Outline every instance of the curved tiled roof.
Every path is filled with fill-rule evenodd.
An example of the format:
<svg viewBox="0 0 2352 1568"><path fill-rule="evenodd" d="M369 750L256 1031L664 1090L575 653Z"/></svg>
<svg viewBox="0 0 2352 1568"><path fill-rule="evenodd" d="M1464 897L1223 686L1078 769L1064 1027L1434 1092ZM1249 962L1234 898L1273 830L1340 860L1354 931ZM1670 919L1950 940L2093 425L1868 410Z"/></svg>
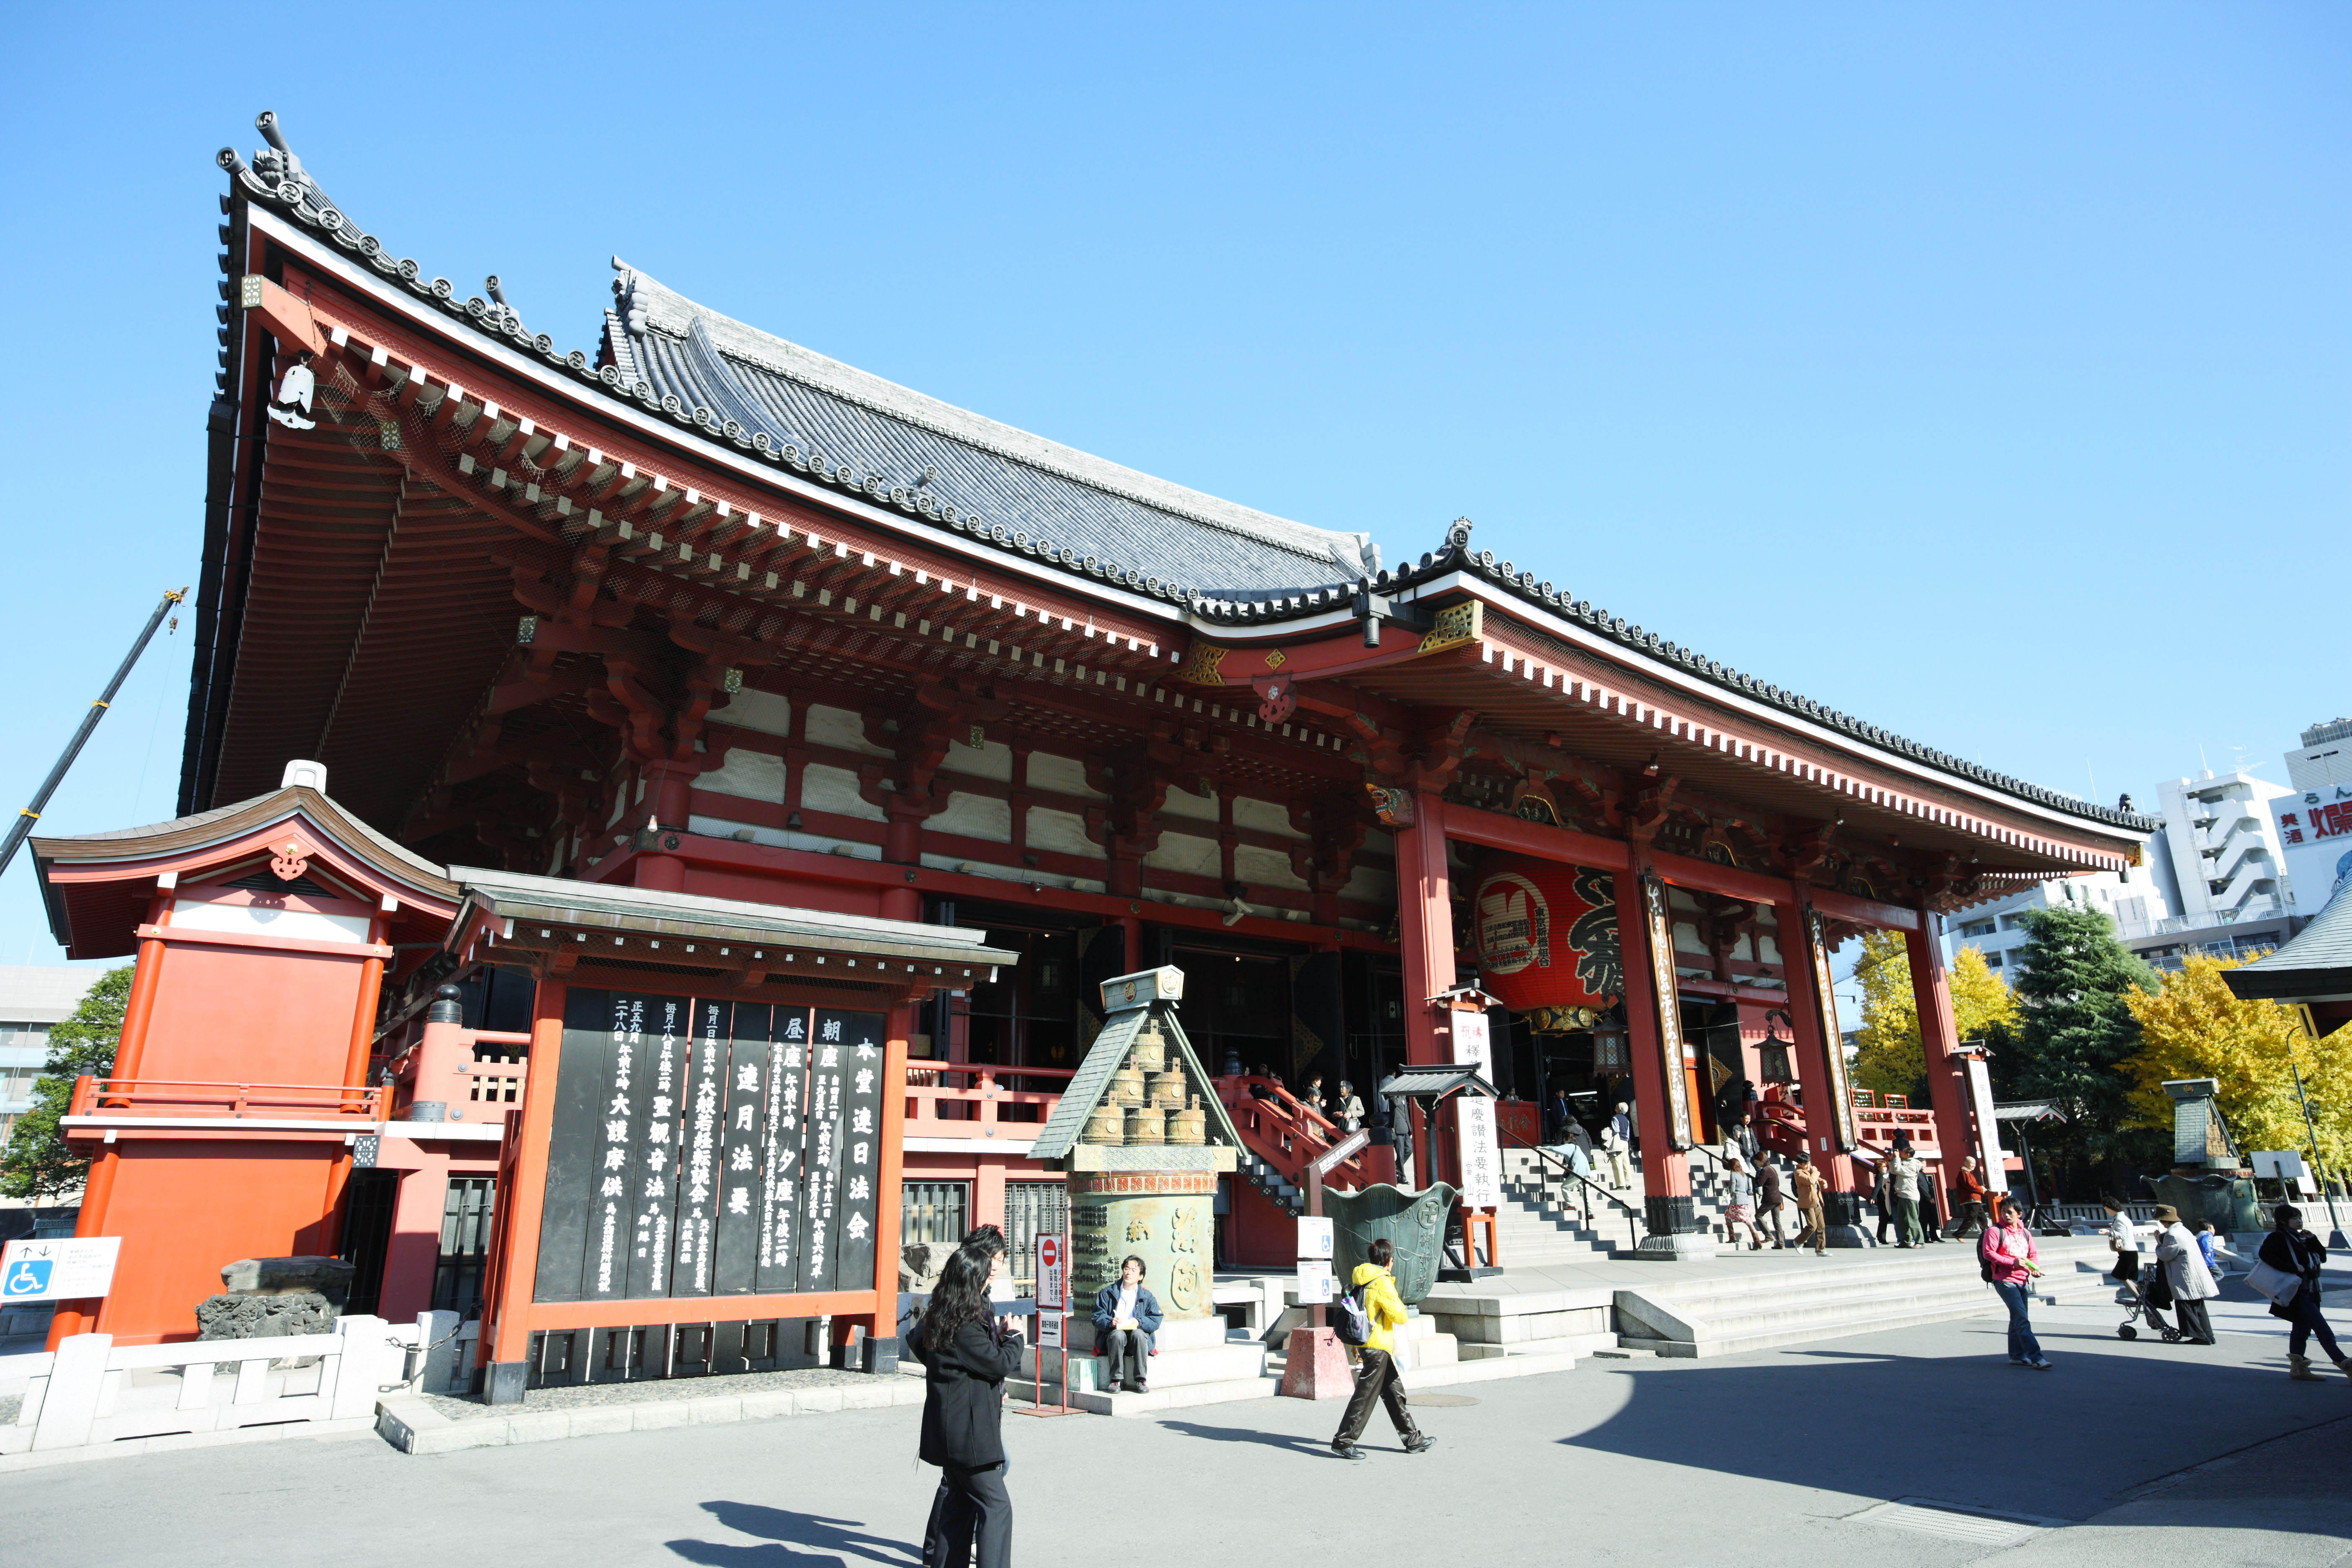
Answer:
<svg viewBox="0 0 2352 1568"><path fill-rule="evenodd" d="M288 150L270 114L256 121L271 142L248 163L227 147L217 157L240 192L482 335L539 358L590 392L624 401L704 439L1082 578L1160 598L1211 627L1269 626L1347 607L1360 592L1400 590L1460 572L1659 663L1853 739L2030 802L2136 834L2154 831L2157 819L2092 804L1944 753L1709 659L1470 547L1470 524L1457 521L1440 550L1388 571L1366 535L1318 530L1194 492L955 408L708 310L620 262L619 309L602 312L599 353L559 351L549 333L532 333L504 300L467 298L352 225Z"/></svg>

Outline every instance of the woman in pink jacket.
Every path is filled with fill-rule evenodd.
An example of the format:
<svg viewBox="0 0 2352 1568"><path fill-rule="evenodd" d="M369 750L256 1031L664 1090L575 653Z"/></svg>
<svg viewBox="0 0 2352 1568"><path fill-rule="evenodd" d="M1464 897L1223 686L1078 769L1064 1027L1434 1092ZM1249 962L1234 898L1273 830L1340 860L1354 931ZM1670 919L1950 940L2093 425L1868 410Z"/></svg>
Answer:
<svg viewBox="0 0 2352 1568"><path fill-rule="evenodd" d="M2008 1348L2011 1363L2049 1371L2053 1364L2043 1357L2028 1319L2029 1281L2040 1274L2037 1247L2024 1224L2019 1205L2011 1198L2001 1201L1999 1225L1987 1229L1979 1242L1979 1252L1988 1278L2009 1311Z"/></svg>

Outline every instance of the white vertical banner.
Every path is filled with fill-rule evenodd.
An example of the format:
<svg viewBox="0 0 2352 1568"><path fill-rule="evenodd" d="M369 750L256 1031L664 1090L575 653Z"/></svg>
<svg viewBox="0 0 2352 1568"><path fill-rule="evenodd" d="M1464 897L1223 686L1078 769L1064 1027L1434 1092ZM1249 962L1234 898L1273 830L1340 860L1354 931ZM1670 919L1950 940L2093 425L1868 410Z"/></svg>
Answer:
<svg viewBox="0 0 2352 1568"><path fill-rule="evenodd" d="M1981 1055L1965 1058L1967 1083L1980 1151L1979 1158L1985 1166L1982 1173L1989 1194L1996 1202L2006 1193L2005 1153L2000 1142L2000 1129L1987 1062Z"/></svg>
<svg viewBox="0 0 2352 1568"><path fill-rule="evenodd" d="M1453 1060L1455 1065L1475 1065L1482 1078L1492 1087L1495 1082L1489 1025L1486 1013L1479 1010L1455 1010L1451 1016L1451 1034Z"/></svg>
<svg viewBox="0 0 2352 1568"><path fill-rule="evenodd" d="M1468 1208L1497 1208L1502 1201L1499 1147L1494 1101L1465 1092L1455 1098L1457 1131L1459 1136L1462 1182L1462 1204Z"/></svg>

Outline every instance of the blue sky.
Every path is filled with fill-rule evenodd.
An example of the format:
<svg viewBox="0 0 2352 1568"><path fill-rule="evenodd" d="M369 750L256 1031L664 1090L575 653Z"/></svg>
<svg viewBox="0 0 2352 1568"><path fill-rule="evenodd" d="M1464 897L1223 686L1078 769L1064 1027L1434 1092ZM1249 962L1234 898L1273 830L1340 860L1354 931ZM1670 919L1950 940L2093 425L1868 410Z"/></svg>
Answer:
<svg viewBox="0 0 2352 1568"><path fill-rule="evenodd" d="M502 7L437 16L17 5L8 12L20 248L0 422L14 479L0 605L13 709L0 796L22 803L161 592L196 578L214 323L219 146L255 147L254 113L275 108L313 174L372 233L466 286L494 270L534 328L589 347L616 254L705 303L924 391L1149 471L1416 555L1466 514L1483 544L1701 651L1940 747L2101 800L2236 754L2274 761L2305 724L2352 710L2340 658L2352 343L2352 11L2328 5L1285 7ZM168 817L174 801L190 627L152 650L46 819L69 832ZM24 856L0 883L0 963L56 959Z"/></svg>

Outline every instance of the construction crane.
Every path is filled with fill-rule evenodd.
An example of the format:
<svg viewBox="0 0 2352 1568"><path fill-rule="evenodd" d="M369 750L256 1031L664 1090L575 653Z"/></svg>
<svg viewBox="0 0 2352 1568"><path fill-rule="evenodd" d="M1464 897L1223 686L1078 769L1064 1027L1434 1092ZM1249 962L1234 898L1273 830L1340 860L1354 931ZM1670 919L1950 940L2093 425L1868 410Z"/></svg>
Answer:
<svg viewBox="0 0 2352 1568"><path fill-rule="evenodd" d="M20 846L29 835L49 800L92 733L172 606L184 601L188 589L166 593L104 690L83 719L78 730L27 806L22 808L0 848L0 874L4 874Z"/></svg>

